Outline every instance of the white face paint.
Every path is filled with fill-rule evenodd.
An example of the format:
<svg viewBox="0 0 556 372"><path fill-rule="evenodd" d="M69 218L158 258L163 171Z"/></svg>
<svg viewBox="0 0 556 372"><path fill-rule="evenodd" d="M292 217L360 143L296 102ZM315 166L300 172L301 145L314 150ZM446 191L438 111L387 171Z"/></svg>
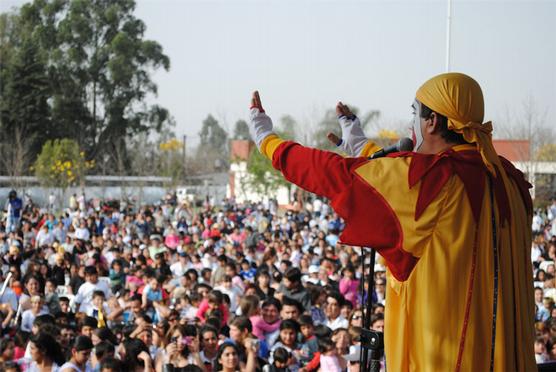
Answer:
<svg viewBox="0 0 556 372"><path fill-rule="evenodd" d="M421 111L421 105L419 101L415 100L412 105L413 111L412 134L412 138L414 145L413 152L417 152L424 141L421 129L421 119L420 115Z"/></svg>

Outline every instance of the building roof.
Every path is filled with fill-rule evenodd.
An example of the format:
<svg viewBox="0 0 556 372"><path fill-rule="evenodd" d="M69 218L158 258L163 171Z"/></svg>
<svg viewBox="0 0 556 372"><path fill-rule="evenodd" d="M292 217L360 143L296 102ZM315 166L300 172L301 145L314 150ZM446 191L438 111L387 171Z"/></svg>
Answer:
<svg viewBox="0 0 556 372"><path fill-rule="evenodd" d="M230 143L230 159L233 161L247 161L249 157L250 152L253 148L255 144L251 141L247 140L232 140Z"/></svg>
<svg viewBox="0 0 556 372"><path fill-rule="evenodd" d="M493 140L493 144L495 149L497 153L512 162L524 162L530 160L530 142L527 140Z"/></svg>

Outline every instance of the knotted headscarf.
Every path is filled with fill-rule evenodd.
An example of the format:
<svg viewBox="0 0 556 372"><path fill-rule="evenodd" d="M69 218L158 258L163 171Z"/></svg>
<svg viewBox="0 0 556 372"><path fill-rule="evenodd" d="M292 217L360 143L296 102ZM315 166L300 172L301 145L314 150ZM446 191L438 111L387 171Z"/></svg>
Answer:
<svg viewBox="0 0 556 372"><path fill-rule="evenodd" d="M448 121L448 129L461 134L467 142L476 144L485 165L491 174L496 175L495 165L500 171L502 167L500 161L492 143L492 125L490 121L483 124L484 110L484 102L482 90L477 82L467 75L460 73L445 73L434 77L424 83L418 90L416 94L416 99L434 111L447 117Z"/></svg>

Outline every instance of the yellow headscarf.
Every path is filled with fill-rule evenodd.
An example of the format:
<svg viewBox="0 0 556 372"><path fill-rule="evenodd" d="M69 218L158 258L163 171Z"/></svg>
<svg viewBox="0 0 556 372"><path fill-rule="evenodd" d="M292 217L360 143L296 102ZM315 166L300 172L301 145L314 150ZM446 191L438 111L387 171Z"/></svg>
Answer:
<svg viewBox="0 0 556 372"><path fill-rule="evenodd" d="M431 109L448 118L448 129L461 134L467 142L475 143L489 172L496 177L495 164L501 172L502 168L500 161L492 143L492 125L490 121L482 124L484 113L484 103L482 90L477 82L467 75L460 73L444 73L436 76L425 82L417 91L416 98Z"/></svg>

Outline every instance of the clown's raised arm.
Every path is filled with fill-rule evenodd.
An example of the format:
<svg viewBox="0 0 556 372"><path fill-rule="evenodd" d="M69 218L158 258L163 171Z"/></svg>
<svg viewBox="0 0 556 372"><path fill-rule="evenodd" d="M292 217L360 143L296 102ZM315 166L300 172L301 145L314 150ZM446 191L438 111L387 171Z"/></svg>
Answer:
<svg viewBox="0 0 556 372"><path fill-rule="evenodd" d="M342 138L340 138L333 133L328 133L328 139L344 153L348 156L353 157L368 157L381 148L366 137L362 129L360 121L356 115L352 113L348 106L339 101L336 107L336 111L341 131Z"/></svg>

